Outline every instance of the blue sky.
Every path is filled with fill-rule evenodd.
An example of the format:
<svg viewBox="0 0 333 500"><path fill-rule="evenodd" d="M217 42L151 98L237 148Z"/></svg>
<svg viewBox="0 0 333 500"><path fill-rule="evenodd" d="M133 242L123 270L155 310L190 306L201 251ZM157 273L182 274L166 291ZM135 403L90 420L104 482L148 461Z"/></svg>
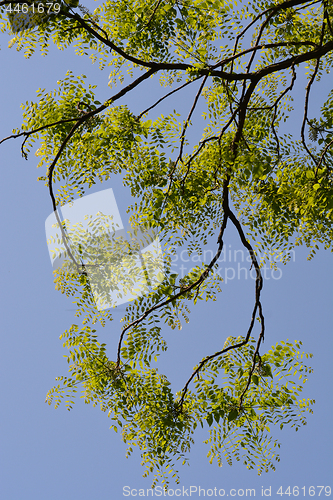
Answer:
<svg viewBox="0 0 333 500"><path fill-rule="evenodd" d="M3 500L122 499L124 486L146 490L151 484L149 478L143 480L139 454L135 452L130 459L125 459L125 446L118 435L109 429L110 421L99 409L85 404L78 398L73 410L69 412L62 406L56 410L44 403L46 392L52 386L57 375L66 374L67 364L59 335L74 322L74 307L69 299L55 291L45 235L45 221L52 209L47 189L35 179L43 173L36 171L37 158L32 154L27 162L20 155L20 142L16 139L0 145L1 179L1 352L1 408L0 495ZM312 261L308 262L306 249L297 247L294 261L281 268L281 279L266 279L262 296L267 328L264 351L279 340L302 340L304 351L313 353L314 357L309 364L315 369L302 394L316 400L314 415L308 417L308 424L297 433L290 429L276 430L274 436L281 441L280 460L275 471L258 477L255 471L249 471L240 463L220 468L208 463L204 432L197 432L190 458L190 466L180 467L181 487L222 488L231 496L230 489L255 488L257 498L263 489L271 488L271 498L279 498L278 488L320 486L332 486L332 274L332 255L321 249ZM179 389L202 357L219 349L229 335L243 335L246 329L253 300L253 280L234 279L223 285L217 302L192 308L190 323L179 332L168 330L165 335L169 348L161 362L161 371L168 375L175 390ZM69 69L76 75L86 74L91 83L98 83L97 96L101 101L112 93L107 84L107 72L103 73L86 58L79 58L71 52L53 51L44 59L38 54L27 60L13 49L7 49L8 35L1 35L1 138L9 135L13 127L19 127L22 121L20 103L35 99L35 91L40 87L52 90ZM123 222L126 223L126 207L130 201L128 191L115 179L94 189L113 188ZM120 314L116 312L114 321L101 331L101 339L108 343L111 358L117 344ZM242 249L231 226L226 233L225 243L230 250ZM140 94L140 110L151 101L154 90L149 81L144 94ZM175 102L182 111L190 101L182 98ZM127 101L137 112L137 101ZM326 79L325 90L331 84Z"/></svg>

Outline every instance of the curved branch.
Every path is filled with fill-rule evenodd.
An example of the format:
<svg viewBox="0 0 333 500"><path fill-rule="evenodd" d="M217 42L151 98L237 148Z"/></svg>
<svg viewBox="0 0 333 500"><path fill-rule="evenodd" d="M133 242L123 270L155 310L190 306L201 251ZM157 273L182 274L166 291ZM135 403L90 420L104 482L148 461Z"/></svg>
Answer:
<svg viewBox="0 0 333 500"><path fill-rule="evenodd" d="M263 283L262 277L259 265L252 247L246 239L241 225L228 205L225 208L224 218L231 220L238 232L240 238L243 244L247 249L251 257L252 263L256 271L255 296L255 302L252 314L250 325L245 338L242 342L228 347L208 356L201 361L196 369L195 369L186 383L183 389L181 397L177 405L179 413L182 411L185 396L188 390L189 385L193 379L200 371L207 362L231 350L237 349L247 344L250 338L254 324L257 310L259 309L259 314L262 326L254 357L258 354L260 345L264 338L264 317L262 312L262 308L260 300L260 294L262 289ZM246 391L249 387L254 367L253 367L249 377L249 381L240 399L240 405L241 405Z"/></svg>
<svg viewBox="0 0 333 500"><path fill-rule="evenodd" d="M21 132L17 134L13 134L4 138L0 140L0 144L12 138L17 138L23 136L29 137L29 136L42 130L59 124L66 123L74 121L75 121L79 118L71 118L69 119L64 119L39 127L28 132Z"/></svg>
<svg viewBox="0 0 333 500"><path fill-rule="evenodd" d="M90 118L100 113L106 109L114 102L122 97L127 93L137 86L143 81L147 79L156 72L151 69L142 75L112 97L107 100L106 103L91 111L86 113L79 118L74 125L63 141L54 159L49 168L48 173L48 177L49 189L52 202L54 210L56 210L56 204L52 186L52 180L53 172L57 162L59 159L67 144L80 126L86 121Z"/></svg>
<svg viewBox="0 0 333 500"><path fill-rule="evenodd" d="M318 49L318 44L311 41L299 41L301 42L293 41L288 42L272 43L257 45L251 47L231 56L226 58L212 66L212 69L215 69L221 66L223 66L246 54L255 52L262 49L266 49L283 47L303 45L306 46L311 46Z"/></svg>
<svg viewBox="0 0 333 500"><path fill-rule="evenodd" d="M153 63L148 63L142 60L128 54L122 49L113 43L107 36L105 32L105 38L102 36L94 29L83 19L77 13L73 14L67 13L62 13L63 17L75 20L89 33L105 45L125 59L137 65L149 68L152 68ZM103 29L98 26L98 29Z"/></svg>
<svg viewBox="0 0 333 500"><path fill-rule="evenodd" d="M186 131L190 122L193 113L196 107L198 101L208 77L209 76L205 76L196 95L191 109L186 120L181 134L180 141L180 147L178 156L174 164L171 172L169 175L170 179L170 183L168 189L168 191L165 198L164 203L165 204L167 198L173 182L173 175L176 169L179 162L182 161L182 157L185 139L186 135ZM185 176L185 180L187 176L188 171ZM163 211L163 206L162 209Z"/></svg>
<svg viewBox="0 0 333 500"><path fill-rule="evenodd" d="M191 80L171 91L165 95L157 101L151 106L146 109L137 116L137 120L140 120L143 115L148 112L155 107L161 102L168 97L175 93L184 88L190 84L201 78L201 76L199 76L192 80Z"/></svg>
<svg viewBox="0 0 333 500"><path fill-rule="evenodd" d="M328 150L333 144L333 138L325 147L321 155L316 167L315 173L315 177L317 177L318 171L322 162L323 162L325 156Z"/></svg>
<svg viewBox="0 0 333 500"><path fill-rule="evenodd" d="M333 37L333 28L331 24L330 19L327 13L326 6L326 2L324 3L325 7L324 15L328 25L329 29L330 32Z"/></svg>
<svg viewBox="0 0 333 500"><path fill-rule="evenodd" d="M149 19L142 29L139 31L143 31L141 30L148 28L154 17L162 1L163 0L158 0L154 9Z"/></svg>
<svg viewBox="0 0 333 500"><path fill-rule="evenodd" d="M224 216L217 242L218 244L218 249L214 257L200 276L195 282L183 288L176 294L162 302L155 305L148 309L138 318L125 327L122 331L119 339L117 353L117 366L120 366L120 357L121 345L125 334L130 328L134 328L146 318L150 314L154 311L173 302L190 291L201 285L201 284L207 277L209 273L220 256L223 248L223 235L227 224L228 216L227 217L228 209L228 187L230 178L228 175L224 182L223 200Z"/></svg>
<svg viewBox="0 0 333 500"><path fill-rule="evenodd" d="M247 383L240 397L239 404L239 408L240 410L243 406L243 400L246 393L250 385L253 373L255 369L257 355L261 361L261 359L259 353L260 346L262 341L264 341L264 334L265 328L264 317L262 311L262 306L260 301L259 300L258 307L259 315L261 323L261 330L257 343L253 358L251 369L250 369L248 378Z"/></svg>
<svg viewBox="0 0 333 500"><path fill-rule="evenodd" d="M95 115L100 113L113 103L138 85L144 80L150 77L154 72L153 70L149 70L144 74L119 92L105 103L94 110L88 112L79 117L63 141L53 161L48 169L48 174L47 172L49 192L52 202L53 209L62 234L63 241L67 252L77 269L80 267L82 268L82 274L86 274L85 265L77 262L71 251L67 241L67 237L63 227L57 210L57 206L53 190L53 173L56 165L67 144L79 128L86 121Z"/></svg>
<svg viewBox="0 0 333 500"><path fill-rule="evenodd" d="M308 3L308 0L304 1L305 0L289 0L277 5L269 8L259 14L244 28L242 32L237 35L234 47L234 54L235 56L239 41L250 28L264 15L273 11L264 22L264 25L267 24L268 20L278 11L285 8L289 8L301 4ZM311 3L317 3L316 1ZM320 1L322 0L318 0L318 2ZM231 70L232 72L232 67Z"/></svg>

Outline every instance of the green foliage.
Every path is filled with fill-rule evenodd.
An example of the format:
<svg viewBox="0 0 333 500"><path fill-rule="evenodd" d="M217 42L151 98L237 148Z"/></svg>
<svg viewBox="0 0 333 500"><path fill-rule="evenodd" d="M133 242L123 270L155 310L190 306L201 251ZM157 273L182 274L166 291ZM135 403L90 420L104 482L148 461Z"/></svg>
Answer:
<svg viewBox="0 0 333 500"><path fill-rule="evenodd" d="M107 412L113 422L111 427L117 432L121 428L124 442L128 443L128 456L136 445L141 451L142 462L146 467L146 474L155 469L155 481L159 476L164 480L165 472L170 473L174 459L184 462L193 440L192 436L198 424L209 426L209 438L205 442L211 446L208 455L211 463L215 458L222 467L222 454L231 466L233 456L237 460L242 460L248 468L258 467L259 474L264 470L275 469L274 461L279 461L277 450L280 444L270 436L270 426L278 424L282 428L289 424L297 430L306 423L305 414L310 411L313 400L299 398L302 387L312 370L303 363L304 353L300 351L301 342L279 342L259 359L255 366L254 380L240 406L239 399L245 388L256 344L253 339L240 351L233 350L209 363L201 370L199 379L194 385L194 390L188 392L181 413L179 407L180 392L173 396L167 377L158 374L156 368L150 368L148 359L141 358L139 369L127 364L118 366L106 357L105 346L98 343L94 331L86 326L80 333L77 325L72 325L71 329L60 337L66 339L64 345L71 351L67 358L70 365L71 378L59 378L63 385L54 387L47 395L48 404L55 402L57 407L63 397L67 398L66 405L70 410L73 400L70 395L76 391L77 383L83 381L84 390L83 397L86 403L100 404L101 410ZM229 337L224 347L238 343L242 339ZM136 335L136 343L140 335L147 342L145 329L141 329Z"/></svg>
<svg viewBox="0 0 333 500"><path fill-rule="evenodd" d="M37 26L12 33L6 0L1 2L1 29L15 35L9 43L29 57L39 48L44 56L52 43L62 51L73 46L76 53L109 68L110 99L99 102L97 87L69 71L53 91L38 89L36 102L23 104L23 125L10 136L23 138L22 153L25 158L38 142L35 154L44 173L39 177L49 188L54 209L84 195L90 187L120 174L131 193L130 219L133 232L142 227L159 228L164 257L157 288L147 287L146 294L129 303L124 314L117 353L108 354L105 344L99 344L93 325L99 321L103 326L112 320L112 309L99 311L94 299L87 266L102 268L101 250L117 263L124 253L131 254L125 242L109 241L97 218L89 222L92 233L80 226L60 228L85 254L76 252L74 258L86 264L65 265L54 272L56 288L72 298L77 306L76 317L82 317L82 326L73 325L62 336L68 349L69 377L58 377L58 384L47 394L47 401L58 406L64 397L69 410L78 385L82 385L84 402L98 405L111 417L113 430L121 432L130 456L134 445L139 447L146 475L155 472L154 485L159 478L167 484L169 475L178 480L175 462L186 462L197 424L209 428L208 459L222 465L222 456L230 465L235 458L251 469L257 467L259 474L275 467L279 445L271 435L275 427L289 424L298 431L314 401L300 398L302 387L311 369L304 364L299 342L278 344L265 354L260 353L265 330L261 301L262 278L257 253L282 255L285 263L293 247L305 243L312 258L319 244L332 248L333 190L333 91L313 116L310 105L315 86L333 67L333 5L330 1L252 2L217 0L107 0L92 12L77 2L62 2L60 13L40 20ZM201 360L180 392L172 393L167 377L157 371L157 356L167 350L167 327L180 329L198 300L215 300L222 286L215 264L222 250L227 222L234 225L256 272L254 309L246 336L229 337L219 351ZM202 262L182 277L172 271L172 257L180 248L189 255L201 256L214 235L217 249L209 264ZM116 102L131 92L139 102L147 80L152 78L163 96L138 115L126 104ZM293 97L300 92L296 82L303 81L304 116L293 116ZM185 117L175 109L185 91L194 100ZM119 278L131 290L137 273L145 273L152 264L148 258L144 268ZM108 300L111 277L105 273L100 292L105 304ZM173 100L170 112L158 114L163 99ZM255 318L259 317L259 334L255 337ZM290 120L294 131L296 124L301 134L291 135Z"/></svg>
<svg viewBox="0 0 333 500"><path fill-rule="evenodd" d="M275 470L274 461L279 461L278 449L280 444L270 436L271 426L279 424L281 429L288 423L297 430L306 423L305 411L312 413L311 406L315 400L298 398L307 376L313 371L302 362L304 354L299 351L301 343L296 341L294 343L282 342L275 345L256 362L252 378L252 383L246 393L241 405L239 405L239 399L246 386L254 352L254 342L250 342L241 352L230 351L231 355L221 356L211 367L208 363L205 368L206 377L202 377L196 385L203 407L202 419L206 419L210 427L216 423L210 430L210 437L206 442L211 448L208 454L211 464L215 458L220 467L222 464L222 455L231 466L233 457L237 460L242 460L249 470L257 466L259 474L270 469ZM241 339L228 338L226 344L235 343ZM220 379L220 368L223 374Z"/></svg>

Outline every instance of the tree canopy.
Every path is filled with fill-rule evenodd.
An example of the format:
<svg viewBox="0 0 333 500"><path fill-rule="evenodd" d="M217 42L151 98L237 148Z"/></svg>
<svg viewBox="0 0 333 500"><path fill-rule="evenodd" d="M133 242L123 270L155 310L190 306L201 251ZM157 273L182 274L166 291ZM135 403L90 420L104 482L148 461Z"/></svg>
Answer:
<svg viewBox="0 0 333 500"><path fill-rule="evenodd" d="M73 47L79 56L87 57L102 69L110 66L110 98L100 103L98 89L83 75L76 77L69 71L53 90L38 89L36 102L23 104L23 124L4 140L20 138L23 158L38 144L36 155L44 172L39 178L49 191L59 239L67 259L54 270L55 287L73 299L81 325L73 324L61 336L68 350L69 376L58 376L57 385L47 393L47 402L58 406L64 398L70 410L78 387L83 386L83 399L108 413L115 431L120 430L130 456L134 445L139 447L146 475L154 473L153 484L168 481L169 474L177 479L176 461L187 462L196 426L208 427L209 461L238 460L260 472L275 468L279 444L272 436L275 425L301 427L314 401L302 398L300 393L311 369L306 364L300 341L278 343L263 353L265 322L261 299L263 284L261 268L270 253L286 263L294 246L306 244L311 259L320 245L330 249L332 240L333 90L327 95L321 108L311 115L311 98L333 65L333 4L328 0L248 1L214 0L108 0L92 11L77 2L12 2L1 0L2 30L14 34L10 44L29 57L38 49L45 55L52 44L63 50ZM158 355L167 349L168 328L181 328L181 321L190 321L190 309L200 300L215 300L223 285L216 266L225 244L226 224L234 226L255 273L253 307L247 331L234 333L223 340L220 350L202 358L176 393L171 390L167 376L158 371ZM92 186L110 179L117 174L131 191L133 203L129 208L132 239L130 243L101 212L89 221L91 232L80 226L70 228L58 213L61 208L88 194ZM125 308L117 351L110 357L105 344L99 342L95 323L111 329L113 298L135 287L139 275L149 284ZM180 249L201 256L213 237L216 250L209 263L201 262L182 277L172 270L172 256ZM117 103L128 95L144 93L148 78L156 82L162 96L136 116L127 105ZM132 257L133 246L139 242L138 231L147 246L158 237L162 256L156 265L156 253L151 251L139 265ZM292 109L297 77L303 81L303 113L298 124ZM193 98L186 117L177 112L177 103L184 92ZM100 304L96 299L94 276L98 276ZM164 104L171 102L176 111L164 113ZM202 135L199 141L193 140L193 128ZM199 120L198 109L206 109ZM290 121L296 133L290 134Z"/></svg>

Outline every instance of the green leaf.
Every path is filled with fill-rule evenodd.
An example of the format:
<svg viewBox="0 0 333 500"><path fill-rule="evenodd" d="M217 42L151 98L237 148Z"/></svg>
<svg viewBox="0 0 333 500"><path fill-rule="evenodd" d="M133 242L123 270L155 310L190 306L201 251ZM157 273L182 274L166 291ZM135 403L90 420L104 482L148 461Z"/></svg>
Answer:
<svg viewBox="0 0 333 500"><path fill-rule="evenodd" d="M236 419L238 416L238 410L236 409L234 409L230 411L228 415L228 421L232 421Z"/></svg>
<svg viewBox="0 0 333 500"><path fill-rule="evenodd" d="M208 425L211 426L213 422L213 415L211 414L209 414L206 418Z"/></svg>

